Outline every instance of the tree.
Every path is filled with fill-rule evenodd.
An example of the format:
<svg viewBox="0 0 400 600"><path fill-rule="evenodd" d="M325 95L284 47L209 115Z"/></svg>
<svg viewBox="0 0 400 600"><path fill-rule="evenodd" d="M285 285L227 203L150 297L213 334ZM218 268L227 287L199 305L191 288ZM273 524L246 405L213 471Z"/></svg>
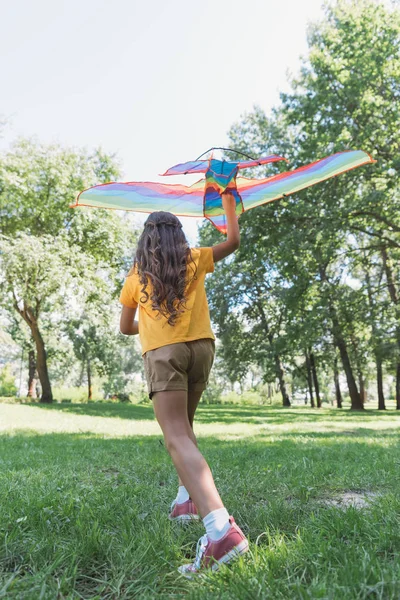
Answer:
<svg viewBox="0 0 400 600"><path fill-rule="evenodd" d="M236 356L234 363L238 372L236 376L239 381L242 368L246 371L250 361L258 365L263 369L265 382L278 380L284 406L290 406L290 402L282 353L284 347L280 342L280 335L285 317L285 306L283 300L284 291L272 273L268 261L263 257L256 240L247 239L248 243L240 247L231 260L216 266L216 276L207 280L207 289L212 318L218 327L217 333L221 338L225 357ZM201 244L209 245L215 233L206 225L201 230Z"/></svg>
<svg viewBox="0 0 400 600"><path fill-rule="evenodd" d="M10 311L16 310L29 327L35 345L37 369L42 386L42 401L51 403L52 395L48 371L44 332L50 322L59 324L69 318L59 314L68 293L74 288L75 302L79 298L90 303L90 297L96 294L95 286L105 287L116 296L121 284L121 275L127 271L131 261L130 254L136 232L129 223L110 211L85 211L68 209L78 191L94 183L111 180L119 174L114 158L98 150L91 152L65 149L57 145L45 146L30 140L20 140L0 158L0 208L2 216L2 249L1 276L5 284L2 301L4 307ZM31 370L33 374L33 357L31 353ZM83 292L86 300L81 298Z"/></svg>
<svg viewBox="0 0 400 600"><path fill-rule="evenodd" d="M66 269L73 261L73 256L65 239L53 238L47 235L37 238L23 234L19 234L13 239L3 236L0 242L1 259L2 297L3 303L10 303L29 327L36 346L37 368L42 388L42 402L52 402L52 394L48 371L45 344L41 330L41 318L43 313L48 312L56 305L62 306L62 301L71 283L71 270Z"/></svg>
<svg viewBox="0 0 400 600"><path fill-rule="evenodd" d="M391 251L397 258L400 245L400 222L397 207L399 197L400 147L398 132L400 128L400 13L398 9L389 10L384 3L367 0L357 2L340 0L328 6L325 20L313 26L309 34L310 53L302 68L300 76L292 80L292 93L282 94L283 112L288 126L296 128L299 141L299 156L309 159L317 157L323 152L341 150L346 146L366 148L379 160L373 169L366 169L357 178L357 186L350 190L345 189L342 178L337 184L335 196L344 199L332 216L344 234L368 236L370 243L380 244L383 265L391 264L384 259ZM395 269L386 271L389 296L396 307L396 297L393 293L398 284L394 283ZM400 359L397 364L397 404L400 408ZM400 358L400 329L397 327L398 353Z"/></svg>
<svg viewBox="0 0 400 600"><path fill-rule="evenodd" d="M110 181L119 176L119 170L114 157L107 155L99 149L91 151L64 148L57 144L49 145L41 144L32 139L21 138L11 145L10 149L2 154L0 161L0 188L1 232L5 235L12 235L19 231L23 231L32 235L53 234L60 231L72 229L75 219L82 220L75 236L77 241L83 241L84 233L88 234L90 229L107 221L107 211L96 211L95 219L87 219L84 212L68 209L79 191L95 183Z"/></svg>
<svg viewBox="0 0 400 600"><path fill-rule="evenodd" d="M91 256L83 253L77 254L75 247L69 245L67 236L60 235L56 237L45 235L37 237L19 233L12 239L4 235L0 241L1 261L2 304L12 305L28 326L35 344L37 369L42 387L41 402L52 402L51 386L48 372L47 357L43 327L58 328L61 334L62 324L69 320L63 315L72 313L74 307L90 302L95 297L107 292L107 298L116 288L107 277L107 265L102 265Z"/></svg>
<svg viewBox="0 0 400 600"><path fill-rule="evenodd" d="M310 358L317 348L321 357L330 355L338 404L342 402L331 338L339 352L349 391L352 409L362 409L372 335L377 341L378 356L382 356L382 334L391 336L389 325L380 323L373 330L372 313L368 307L371 301L378 307L382 306L382 292L373 284L368 300L366 274L360 268L360 257L366 252L370 263L380 256L386 276L387 290L397 322L399 278L398 270L400 221L398 210L400 96L400 19L398 10L390 10L383 3L364 0L357 2L340 0L327 7L325 20L310 28L309 41L310 49L298 77L291 80L291 92L281 95L282 104L267 117L258 107L231 128L230 137L236 149L257 155L275 152L287 156L294 167L346 148L365 148L379 159L376 165L331 180L270 205L265 205L241 216L242 237L246 240L246 248L233 259L238 288L248 286L251 262L263 261L269 278L274 282L264 297L265 305L276 315L276 297L281 300L280 327L276 330L274 344L285 355L287 364L296 365L301 352L311 379L318 385ZM250 255L250 246L257 249L250 262L242 259ZM396 367L399 382L397 396L400 396L400 370ZM254 269L263 284L266 276ZM266 176L270 171L260 167L260 175ZM359 287L352 290L354 276ZM400 329L394 328L398 340ZM264 322L260 313L259 326Z"/></svg>
<svg viewBox="0 0 400 600"><path fill-rule="evenodd" d="M106 290L99 288L97 292L97 297L91 296L90 301L83 306L83 312L63 323L63 328L72 342L75 355L82 365L82 373L86 372L88 391L88 399L92 399L92 380L95 373L105 378L104 390L107 395L122 394L131 374L140 373L141 369L141 356L132 345L132 341L116 332L119 312L119 306L111 290Z"/></svg>

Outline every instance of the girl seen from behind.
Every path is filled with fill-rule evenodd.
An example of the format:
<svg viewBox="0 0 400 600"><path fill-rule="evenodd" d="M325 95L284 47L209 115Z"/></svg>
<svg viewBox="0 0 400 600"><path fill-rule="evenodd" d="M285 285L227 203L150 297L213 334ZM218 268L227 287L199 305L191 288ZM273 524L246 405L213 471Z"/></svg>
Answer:
<svg viewBox="0 0 400 600"><path fill-rule="evenodd" d="M214 272L214 263L227 257L239 247L240 236L233 195L227 190L222 196L227 222L227 240L212 247L190 248L176 216L166 212L153 212L146 220L143 232L139 240L133 267L126 279L120 298L122 305L120 329L123 334L132 335L139 334L149 395L153 402L154 412L163 433L166 447L176 468L179 479L178 495L172 504L169 519L183 522L202 518L207 533L199 539L194 563L179 566L179 571L187 576L208 568L217 569L220 563L226 563L248 550L248 541L225 507L216 488L210 468L198 448L193 426L195 412L203 392L206 388L214 358L215 348L204 284L206 274ZM139 322L134 319L139 307Z"/></svg>

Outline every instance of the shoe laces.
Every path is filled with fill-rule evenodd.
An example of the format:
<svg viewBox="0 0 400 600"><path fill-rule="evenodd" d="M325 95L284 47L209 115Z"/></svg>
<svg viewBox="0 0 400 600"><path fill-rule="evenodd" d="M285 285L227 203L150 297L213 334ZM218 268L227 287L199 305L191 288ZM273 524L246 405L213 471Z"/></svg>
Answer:
<svg viewBox="0 0 400 600"><path fill-rule="evenodd" d="M195 556L194 564L195 568L199 570L201 567L201 562L209 541L207 535L208 534L204 534L198 541L196 549L196 558Z"/></svg>

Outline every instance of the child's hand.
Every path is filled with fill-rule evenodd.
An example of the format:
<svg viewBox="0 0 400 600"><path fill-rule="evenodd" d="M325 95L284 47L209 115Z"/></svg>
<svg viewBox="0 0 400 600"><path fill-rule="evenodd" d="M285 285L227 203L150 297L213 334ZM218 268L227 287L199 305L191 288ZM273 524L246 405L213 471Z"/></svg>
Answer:
<svg viewBox="0 0 400 600"><path fill-rule="evenodd" d="M229 210L235 209L236 203L236 201L231 191L231 190L226 189L221 195L222 199L222 204L225 211L226 212Z"/></svg>

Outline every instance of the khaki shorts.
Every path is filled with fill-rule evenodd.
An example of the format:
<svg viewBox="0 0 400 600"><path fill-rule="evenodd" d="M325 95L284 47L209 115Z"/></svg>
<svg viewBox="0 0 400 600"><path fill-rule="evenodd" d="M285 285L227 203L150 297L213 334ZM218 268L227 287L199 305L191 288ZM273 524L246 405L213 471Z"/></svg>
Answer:
<svg viewBox="0 0 400 600"><path fill-rule="evenodd" d="M148 388L150 399L155 392L175 390L196 391L202 391L206 389L215 353L215 342L210 337L187 342L171 344L146 352L143 356L145 372Z"/></svg>

